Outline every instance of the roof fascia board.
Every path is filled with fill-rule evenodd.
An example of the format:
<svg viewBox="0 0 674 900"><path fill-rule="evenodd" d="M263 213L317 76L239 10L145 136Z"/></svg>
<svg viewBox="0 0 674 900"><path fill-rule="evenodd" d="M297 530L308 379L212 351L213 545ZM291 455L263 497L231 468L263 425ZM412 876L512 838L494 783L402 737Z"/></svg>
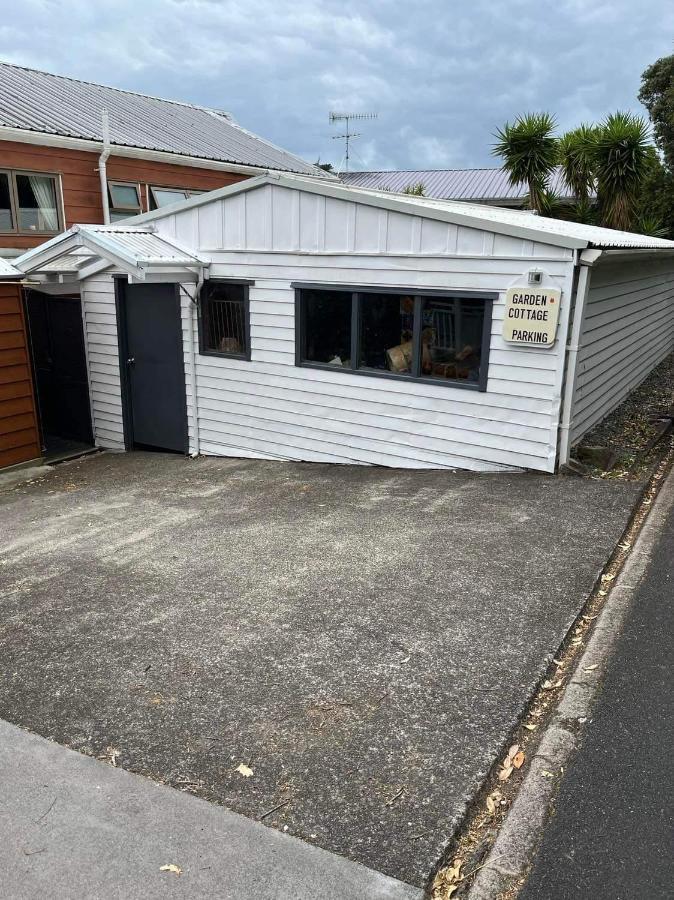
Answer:
<svg viewBox="0 0 674 900"><path fill-rule="evenodd" d="M587 240L542 232L534 228L482 219L474 213L467 213L452 209L440 209L419 204L416 208L413 199L409 201L390 197L361 193L357 187L351 188L345 185L321 184L315 185L301 178L301 189L311 193L316 193L342 200L360 202L368 205L408 214L478 229L522 238L572 249L581 249L587 247ZM280 172L273 180L286 186L297 187L301 177L292 180ZM462 201L447 201L459 204Z"/></svg>
<svg viewBox="0 0 674 900"><path fill-rule="evenodd" d="M413 202L373 194L339 183L333 183L309 177L275 172L269 172L254 178L188 199L180 203L140 215L126 221L130 226L153 221L270 184L281 186L350 202L358 202L371 206L459 225L535 241L541 243L573 249L584 249L588 244L587 240L543 232L531 227L496 222L482 219L474 213L466 213L455 210L447 210L421 205L415 206Z"/></svg>
<svg viewBox="0 0 674 900"><path fill-rule="evenodd" d="M70 229L58 235L37 247L31 249L17 258L16 263L27 274L40 268L45 264L60 258L72 249L82 245L78 226L74 226Z"/></svg>
<svg viewBox="0 0 674 900"><path fill-rule="evenodd" d="M111 156L139 159L161 163L178 165L254 176L267 171L267 167L241 164L163 151L116 144L110 144ZM67 136L16 128L8 126L0 126L0 140L17 142L57 148L78 150L100 154L104 147L102 141ZM303 177L324 177L318 175L314 176L307 173ZM326 173L326 177L331 177Z"/></svg>
<svg viewBox="0 0 674 900"><path fill-rule="evenodd" d="M124 225L135 226L162 219L178 213L214 202L227 197L248 191L267 184L278 183L278 178L266 172L244 181L189 198L185 200L124 220ZM190 248L189 253L194 255L196 248ZM166 238L161 234L162 239L173 241L173 238Z"/></svg>
<svg viewBox="0 0 674 900"><path fill-rule="evenodd" d="M607 248L601 251L601 258L598 264L605 264L615 261L625 260L628 259L632 261L643 261L647 259L658 259L674 257L674 248L664 247L640 247L632 248L627 247L623 248Z"/></svg>

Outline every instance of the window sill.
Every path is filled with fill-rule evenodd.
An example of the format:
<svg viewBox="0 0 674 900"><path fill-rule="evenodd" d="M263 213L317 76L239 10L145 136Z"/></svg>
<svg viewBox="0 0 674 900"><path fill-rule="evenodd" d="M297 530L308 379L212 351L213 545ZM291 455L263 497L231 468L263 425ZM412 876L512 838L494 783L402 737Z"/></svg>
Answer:
<svg viewBox="0 0 674 900"><path fill-rule="evenodd" d="M205 356L228 359L233 359L243 361L250 361L251 357L250 353L229 353L200 349L198 354L201 356Z"/></svg>
<svg viewBox="0 0 674 900"><path fill-rule="evenodd" d="M393 373L381 370L359 369L354 369L326 364L306 362L297 362L296 366L302 368L341 373L397 381L410 382L418 384L449 387L482 392L486 392L486 386L482 387L479 383L448 379L441 379Z"/></svg>

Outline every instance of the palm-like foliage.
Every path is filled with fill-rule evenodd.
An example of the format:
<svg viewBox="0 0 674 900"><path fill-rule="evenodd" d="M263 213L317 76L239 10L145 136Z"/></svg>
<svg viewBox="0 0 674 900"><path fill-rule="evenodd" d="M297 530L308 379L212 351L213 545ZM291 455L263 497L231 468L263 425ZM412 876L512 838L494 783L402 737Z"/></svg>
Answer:
<svg viewBox="0 0 674 900"><path fill-rule="evenodd" d="M507 123L496 132L497 143L493 147L493 154L502 157L504 167L507 171L510 183L514 186L524 183L528 188L528 202L531 208L539 212L543 211L548 179L558 161L558 141L554 134L556 123L554 118L547 113L528 113L517 118L513 124Z"/></svg>
<svg viewBox="0 0 674 900"><path fill-rule="evenodd" d="M425 196L425 186L423 182L419 181L419 182L409 185L405 187L402 193L407 195L418 196Z"/></svg>
<svg viewBox="0 0 674 900"><path fill-rule="evenodd" d="M528 202L531 209L541 212L544 204L548 178L557 164L558 156L558 143L554 133L556 125L555 119L547 113L528 113L517 117L512 125L508 122L496 131L497 142L492 151L493 155L502 157L504 168L508 174L508 179L512 185L526 184L529 191Z"/></svg>
<svg viewBox="0 0 674 900"><path fill-rule="evenodd" d="M593 126L583 124L565 134L559 139L559 161L566 184L573 193L578 203L586 203L595 190L594 157L594 147L597 135L597 129Z"/></svg>
<svg viewBox="0 0 674 900"><path fill-rule="evenodd" d="M650 163L648 133L648 127L644 119L631 113L617 112L606 117L598 128L592 147L593 166L596 177L598 199L601 213L602 224L608 227L625 230L635 227L635 213L640 189L649 170Z"/></svg>

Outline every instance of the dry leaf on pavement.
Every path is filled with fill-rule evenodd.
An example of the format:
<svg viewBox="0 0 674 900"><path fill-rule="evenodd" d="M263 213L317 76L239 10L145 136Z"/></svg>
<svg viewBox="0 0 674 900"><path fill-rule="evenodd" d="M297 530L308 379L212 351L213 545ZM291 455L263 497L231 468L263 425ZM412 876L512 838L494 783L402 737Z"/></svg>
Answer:
<svg viewBox="0 0 674 900"><path fill-rule="evenodd" d="M498 776L499 781L502 782L506 781L509 778L513 771L513 765L508 766L503 768L499 771Z"/></svg>
<svg viewBox="0 0 674 900"><path fill-rule="evenodd" d="M236 769L238 773L247 778L251 777L253 774L253 770L249 767L244 764L240 764Z"/></svg>
<svg viewBox="0 0 674 900"><path fill-rule="evenodd" d="M173 873L179 876L182 874L182 868L174 864L168 864L160 867L160 871L164 871Z"/></svg>
<svg viewBox="0 0 674 900"><path fill-rule="evenodd" d="M512 765L517 769L521 768L525 761L525 756L524 752L520 750L518 753L516 753L512 760Z"/></svg>

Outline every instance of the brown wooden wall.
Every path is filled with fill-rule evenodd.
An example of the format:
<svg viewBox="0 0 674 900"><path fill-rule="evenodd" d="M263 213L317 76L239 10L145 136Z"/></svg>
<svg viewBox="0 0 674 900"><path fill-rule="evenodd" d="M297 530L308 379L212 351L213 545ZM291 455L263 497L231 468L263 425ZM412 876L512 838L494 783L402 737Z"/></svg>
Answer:
<svg viewBox="0 0 674 900"><path fill-rule="evenodd" d="M0 468L38 458L42 455L35 406L31 369L28 352L24 315L19 286L0 283Z"/></svg>
<svg viewBox="0 0 674 900"><path fill-rule="evenodd" d="M65 211L65 227L75 224L101 224L103 216L97 153L3 141L0 144L0 168L18 169L59 174L61 178ZM141 198L145 212L146 204L146 185L202 190L211 190L246 179L245 175L185 166L152 162L113 155L107 161L107 180L141 183ZM24 249L36 246L46 240L46 236L0 234L0 247Z"/></svg>

